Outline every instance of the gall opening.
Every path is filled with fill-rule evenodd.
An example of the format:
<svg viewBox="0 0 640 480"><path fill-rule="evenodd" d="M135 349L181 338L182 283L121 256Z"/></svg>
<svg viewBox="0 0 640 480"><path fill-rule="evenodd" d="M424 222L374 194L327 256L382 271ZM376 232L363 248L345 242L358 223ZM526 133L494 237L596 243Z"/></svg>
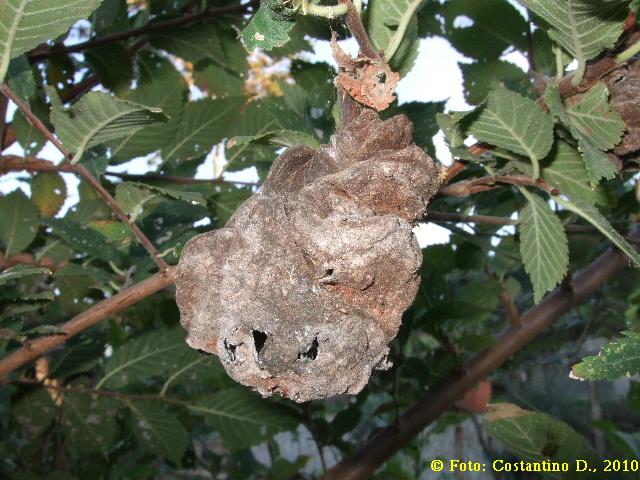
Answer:
<svg viewBox="0 0 640 480"><path fill-rule="evenodd" d="M224 343L224 347L228 355L231 362L235 362L237 357L236 358L236 353L237 345L230 344L225 338Z"/></svg>
<svg viewBox="0 0 640 480"><path fill-rule="evenodd" d="M297 355L299 360L314 360L317 358L318 352L319 343L317 337L314 338L310 347L306 352L301 352Z"/></svg>
<svg viewBox="0 0 640 480"><path fill-rule="evenodd" d="M265 344L268 337L268 335L264 332L257 330L252 330L252 334L254 342L255 349L257 354L261 354L260 353Z"/></svg>

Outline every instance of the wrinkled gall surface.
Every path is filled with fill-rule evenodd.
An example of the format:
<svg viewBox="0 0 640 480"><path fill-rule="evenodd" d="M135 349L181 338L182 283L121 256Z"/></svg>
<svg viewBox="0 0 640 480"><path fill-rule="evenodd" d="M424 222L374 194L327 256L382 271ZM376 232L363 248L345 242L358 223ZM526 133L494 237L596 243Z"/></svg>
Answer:
<svg viewBox="0 0 640 480"><path fill-rule="evenodd" d="M620 113L627 127L627 131L621 143L615 148L614 152L618 155L625 155L636 152L640 149L640 62L634 62L623 68L616 70L606 77L605 81L609 89L611 95L610 100L612 107Z"/></svg>
<svg viewBox="0 0 640 480"><path fill-rule="evenodd" d="M362 110L357 118L334 136L331 143L317 151L302 146L290 148L277 159L261 190L242 205L224 228L197 236L186 244L177 270L177 300L190 347L217 354L231 377L265 395L276 393L300 402L343 394L356 394L365 386L373 369L387 369L388 344L398 332L403 312L412 304L419 285L422 256L411 226L424 216L427 203L438 189L438 169L433 160L412 142L413 124L403 115L382 122L374 111Z"/></svg>

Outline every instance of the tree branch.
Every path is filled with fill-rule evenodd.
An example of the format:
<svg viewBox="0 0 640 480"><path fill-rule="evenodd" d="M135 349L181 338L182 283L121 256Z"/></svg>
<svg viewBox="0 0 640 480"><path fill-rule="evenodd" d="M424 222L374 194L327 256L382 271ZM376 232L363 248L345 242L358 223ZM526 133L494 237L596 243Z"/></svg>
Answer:
<svg viewBox="0 0 640 480"><path fill-rule="evenodd" d="M525 175L516 175L512 176L490 176L454 183L441 188L436 196L443 196L466 197L481 192L491 190L498 184L503 184L517 186L532 186L543 190L553 196L560 194L559 190L543 181L533 179Z"/></svg>
<svg viewBox="0 0 640 480"><path fill-rule="evenodd" d="M613 278L628 265L628 260L621 252L612 249L599 257L588 267L574 275L571 279L545 298L541 303L530 309L521 316L521 327L517 328L509 327L501 333L495 346L477 355L465 364L464 371L415 403L400 417L399 421L381 430L372 438L352 457L343 459L327 473L324 480L358 480L368 478L387 460L421 431L454 405L455 401L462 397L466 391L498 368L514 354L535 339L537 335L553 324L573 307L579 304L602 287L605 283ZM640 240L639 235L635 234L636 241Z"/></svg>
<svg viewBox="0 0 640 480"><path fill-rule="evenodd" d="M252 182L227 180L222 178L206 179L202 179L187 177L183 177L159 174L134 174L110 172L105 172L104 175L116 177L126 181L135 181L139 182L154 181L167 182L184 185L211 184L220 184L237 185L251 187L260 187L260 183Z"/></svg>
<svg viewBox="0 0 640 480"><path fill-rule="evenodd" d="M30 61L35 62L41 61L55 55L74 53L80 52L104 45L122 41L163 30L176 28L190 24L199 21L224 15L236 13L247 13L250 8L254 8L259 5L259 0L252 0L251 2L240 5L232 5L208 9L198 13L180 16L180 17L152 22L142 27L106 35L89 40L85 42L72 45L57 44L52 46L45 45L37 47L27 54Z"/></svg>
<svg viewBox="0 0 640 480"><path fill-rule="evenodd" d="M368 35L357 10L354 6L351 0L340 0L339 3L343 4L347 4L348 8L346 16L345 16L347 25L350 31L356 40L363 55L375 61L384 62L384 61L379 51L375 49Z"/></svg>
<svg viewBox="0 0 640 480"><path fill-rule="evenodd" d="M90 172L81 164L71 165L73 173L80 176L88 182L111 209L119 220L128 225L134 235L151 256L161 272L168 270L169 266L159 254L155 247L152 243L140 229L120 207L112 196ZM73 156L62 144L58 139L28 107L6 84L0 85L0 92L15 104L31 124L35 128L61 152L67 161L71 161Z"/></svg>
<svg viewBox="0 0 640 480"><path fill-rule="evenodd" d="M49 257L45 257L38 259L33 254L23 253L13 255L6 259L4 252L0 251L0 269L3 270L18 265L26 265L38 267L44 267L54 271L58 270L64 267L68 263L65 261L57 261Z"/></svg>
<svg viewBox="0 0 640 480"><path fill-rule="evenodd" d="M0 156L0 174L12 171L47 172L57 172L76 173L74 166L66 162L58 164L54 164L47 160L39 159L32 157L25 158L11 155ZM158 174L133 174L113 172L106 171L103 175L119 178L126 181L134 181L141 182L152 181L167 182L186 185L195 184L219 184L238 185L252 187L259 187L260 183L227 180L222 178L210 179L201 179Z"/></svg>
<svg viewBox="0 0 640 480"><path fill-rule="evenodd" d="M90 396L95 396L109 398L113 398L125 401L156 401L188 408L193 404L181 400L160 395L146 394L133 394L116 391L102 390L98 390L91 388L72 386L65 386L37 381L23 380L13 381L1 380L0 385L12 385L28 387L39 387L55 391L64 394L65 392L72 393L78 393Z"/></svg>
<svg viewBox="0 0 640 480"><path fill-rule="evenodd" d="M26 345L0 360L0 378L6 377L11 372L40 356L91 326L165 288L171 285L174 281L175 267L170 267L164 272L156 274L141 282L136 284L129 288L120 292L112 297L102 301L68 321L58 326L63 335L56 335L43 337L30 341Z"/></svg>

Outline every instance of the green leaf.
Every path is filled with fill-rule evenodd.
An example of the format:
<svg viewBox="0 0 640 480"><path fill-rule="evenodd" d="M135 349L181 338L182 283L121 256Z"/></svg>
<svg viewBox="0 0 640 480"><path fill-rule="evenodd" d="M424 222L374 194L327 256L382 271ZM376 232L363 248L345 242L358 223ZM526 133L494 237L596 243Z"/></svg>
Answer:
<svg viewBox="0 0 640 480"><path fill-rule="evenodd" d="M497 60L506 49L514 46L522 51L527 51L526 32L528 28L526 21L517 9L504 0L481 0L483 1L451 0L444 3L445 25L447 37L456 49L468 56L481 60ZM460 16L470 19L473 23L468 26L458 27L455 23Z"/></svg>
<svg viewBox="0 0 640 480"><path fill-rule="evenodd" d="M46 220L44 223L52 228L54 234L60 238L65 243L78 252L82 252L101 259L108 262L113 261L118 261L121 256L113 244L103 235L92 229L87 225L82 225L67 219L58 219L52 218Z"/></svg>
<svg viewBox="0 0 640 480"><path fill-rule="evenodd" d="M132 222L137 221L138 217L142 214L144 205L153 199L158 197L157 194L149 189L145 189L139 188L131 183L126 182L117 185L115 199L118 204L124 212L128 214Z"/></svg>
<svg viewBox="0 0 640 480"><path fill-rule="evenodd" d="M493 90L508 85L511 87L518 81L530 83L526 76L525 72L515 65L509 62L501 60L495 60L491 61L472 63L459 63L464 79L465 99L471 104L477 105L483 102L486 97Z"/></svg>
<svg viewBox="0 0 640 480"><path fill-rule="evenodd" d="M206 202L201 193L195 192L189 192L173 189L163 188L151 185L135 182L125 182L117 185L115 200L125 212L130 215L131 220L135 221L142 212L144 205L151 200L161 196L165 196L173 199L185 201L192 204L206 205Z"/></svg>
<svg viewBox="0 0 640 480"><path fill-rule="evenodd" d="M626 125L620 114L609 105L609 92L605 82L599 82L583 95L578 102L567 109L573 125L586 137L590 139L591 143L597 148L604 151L611 150L620 143L626 129Z"/></svg>
<svg viewBox="0 0 640 480"><path fill-rule="evenodd" d="M229 71L213 63L210 63L205 66L194 71L194 81L198 87L212 95L221 97L228 96L233 96L242 95L245 83L244 78L238 74Z"/></svg>
<svg viewBox="0 0 640 480"><path fill-rule="evenodd" d="M181 29L169 29L153 34L150 38L151 43L156 47L171 53L178 57L197 65L201 62L218 66L220 70L239 78L241 73L247 70L246 52L237 39L237 33L231 28L226 27L219 22L200 22Z"/></svg>
<svg viewBox="0 0 640 480"><path fill-rule="evenodd" d="M182 161L205 155L218 143L227 136L232 117L240 110L244 99L235 97L214 100L208 99L188 103L185 107L180 122L170 122L174 129L173 135L161 150L164 161L182 160Z"/></svg>
<svg viewBox="0 0 640 480"><path fill-rule="evenodd" d="M133 65L130 53L125 46L117 43L90 49L84 53L85 57L87 61L98 75L103 85L113 92L119 94L125 91L129 86L133 77Z"/></svg>
<svg viewBox="0 0 640 480"><path fill-rule="evenodd" d="M494 404L491 409L484 426L485 431L494 439L501 443L508 451L525 461L538 461L549 460L555 462L567 462L574 465L576 459L584 460L594 464L597 457L586 439L566 424L544 413L535 413L523 410L512 404ZM583 473L576 473L574 469L571 474L549 472L550 477L561 479L585 477Z"/></svg>
<svg viewBox="0 0 640 480"><path fill-rule="evenodd" d="M66 335L60 328L54 325L43 325L29 329L20 331L20 337L22 341L24 341L42 336L62 335ZM46 292L44 296L44 300L49 301L53 301L54 298L52 293ZM47 296L46 293L50 293Z"/></svg>
<svg viewBox="0 0 640 480"><path fill-rule="evenodd" d="M168 459L177 465L181 465L181 459L189 444L189 433L175 415L167 412L160 402L126 402L136 417L133 429L139 443L145 450Z"/></svg>
<svg viewBox="0 0 640 480"><path fill-rule="evenodd" d="M602 193L597 189L591 186L586 168L580 153L573 147L560 139L556 144L552 153L552 163L547 167L543 169L543 178L551 185L559 189L561 193L571 198L584 201L591 204L598 203L605 203L606 199Z"/></svg>
<svg viewBox="0 0 640 480"><path fill-rule="evenodd" d="M589 134L585 135L576 125L573 118L566 109L562 101L557 85L550 84L544 94L544 99L552 114L558 117L562 123L570 130L572 135L578 142L578 146L583 156L588 175L593 185L597 184L601 178L612 179L617 174L617 170L609 159L607 154L596 147L593 143Z"/></svg>
<svg viewBox="0 0 640 480"><path fill-rule="evenodd" d="M542 111L536 102L509 90L499 89L490 93L484 106L480 107L480 114L470 125L469 132L479 140L525 156L530 159L534 167L534 178L539 177L539 163L549 152L553 143L553 121L550 115Z"/></svg>
<svg viewBox="0 0 640 480"><path fill-rule="evenodd" d="M593 183L597 183L600 178L613 179L616 175L618 170L603 151L611 150L620 143L626 129L626 125L620 114L609 105L609 92L604 82L599 82L582 97L578 103L568 108L567 112L571 120L571 124L581 135L577 136L580 148L583 152L587 170Z"/></svg>
<svg viewBox="0 0 640 480"><path fill-rule="evenodd" d="M5 270L0 273L0 286L5 285L8 281L25 277L29 276L40 275L50 275L51 271L47 268L41 267L33 267L25 265L17 265L13 267Z"/></svg>
<svg viewBox="0 0 640 480"><path fill-rule="evenodd" d="M24 150L26 155L37 155L46 143L46 141L40 132L29 123L20 111L16 111L12 123L12 128L15 134L17 141Z"/></svg>
<svg viewBox="0 0 640 480"><path fill-rule="evenodd" d="M622 33L623 25L628 13L627 2L614 2L587 0L520 0L524 5L545 20L551 28L548 32L550 37L570 53L579 63L575 76L575 84L579 83L583 77L587 61L592 59L605 50L613 47Z"/></svg>
<svg viewBox="0 0 640 480"><path fill-rule="evenodd" d="M550 77L556 76L558 68L556 53L555 51L556 45L550 38L546 30L542 28L537 28L533 33L532 40L535 47L534 52L534 62L539 73L543 73ZM573 59L559 48L563 67L567 67Z"/></svg>
<svg viewBox="0 0 640 480"><path fill-rule="evenodd" d="M150 377L163 374L172 365L173 357L188 348L184 340L184 335L180 328L171 330L161 330L143 335L132 339L119 348L115 349L114 353L107 361L105 365L105 374L96 386L96 390L103 386L114 388L120 388L128 384Z"/></svg>
<svg viewBox="0 0 640 480"><path fill-rule="evenodd" d="M159 394L164 395L174 385L181 385L184 387L195 387L196 390L201 389L207 392L213 386L219 386L224 384L229 378L217 357L204 354L190 348L185 350L175 357L172 364L167 372L168 376Z"/></svg>
<svg viewBox="0 0 640 480"><path fill-rule="evenodd" d="M13 416L26 430L32 437L36 437L45 431L55 417L56 410L55 405L49 391L45 388L37 388L27 393L13 403L11 411Z"/></svg>
<svg viewBox="0 0 640 480"><path fill-rule="evenodd" d="M243 170L254 165L258 171L260 179L264 180L277 154L274 147L270 145L266 145L258 143L254 143L232 146L227 143L225 151L228 163L225 167L226 171L230 172Z"/></svg>
<svg viewBox="0 0 640 480"><path fill-rule="evenodd" d="M98 36L103 35L107 33L120 31L129 28L127 5L119 0L103 0L101 4L93 13L90 19L93 28ZM156 5L159 0L154 0L152 7Z"/></svg>
<svg viewBox="0 0 640 480"><path fill-rule="evenodd" d="M42 217L51 217L57 214L66 199L67 190L65 181L59 173L55 172L43 172L37 174L32 181L32 200L38 208Z"/></svg>
<svg viewBox="0 0 640 480"><path fill-rule="evenodd" d="M164 123L154 123L136 131L132 132L121 138L107 143L111 150L112 161L121 162L136 157L145 155L161 149L164 144L170 141L175 132L175 126L181 121L182 113L187 97L187 86L184 80L167 60L160 57L156 58L143 52L138 63L142 78L150 77L133 91L127 99L133 102L160 108L167 115L171 117L171 121Z"/></svg>
<svg viewBox="0 0 640 480"><path fill-rule="evenodd" d="M530 275L534 289L534 300L537 304L546 293L556 287L566 275L569 262L568 241L561 221L551 210L547 203L539 197L530 193L524 189L520 189L530 203L521 211L520 222L521 235L520 242L520 250L526 271Z"/></svg>
<svg viewBox="0 0 640 480"><path fill-rule="evenodd" d="M579 201L573 201L566 200L560 197L556 197L555 200L566 209L580 216L590 223L595 227L629 257L636 266L640 269L640 254L625 240L623 236L618 233L604 216L599 212L595 206Z"/></svg>
<svg viewBox="0 0 640 480"><path fill-rule="evenodd" d="M266 0L261 2L260 7L242 33L242 37L245 48L251 53L257 48L268 51L276 47L281 47L289 41L290 37L289 35L295 26L295 11L286 7L280 0Z"/></svg>
<svg viewBox="0 0 640 480"><path fill-rule="evenodd" d="M77 163L82 157L86 149L132 133L151 123L168 120L161 109L137 104L116 98L101 92L90 92L84 96L68 110L61 107L52 107L51 120L61 141L66 148L74 152L72 163Z"/></svg>
<svg viewBox="0 0 640 480"><path fill-rule="evenodd" d="M593 145L587 137L583 137L578 140L578 146L583 155L584 160L588 175L593 185L597 185L597 184L601 178L609 180L614 178L618 174L618 170L611 160L609 159L608 155L595 147Z"/></svg>
<svg viewBox="0 0 640 480"><path fill-rule="evenodd" d="M292 412L284 410L273 404L261 399L254 394L242 389L226 389L217 392L196 402L190 409L203 415L206 423L217 430L228 447L234 450L256 445L277 432L295 429L299 422L292 416Z"/></svg>
<svg viewBox="0 0 640 480"><path fill-rule="evenodd" d="M572 376L584 380L596 381L597 380L615 380L624 376L629 377L640 373L640 334L632 331L623 332L623 337L605 346L598 355L584 358L581 363L577 364L572 367Z"/></svg>
<svg viewBox="0 0 640 480"><path fill-rule="evenodd" d="M61 425L66 438L66 442L79 458L94 453L107 454L115 442L118 435L118 427L115 414L117 405L113 399L91 395L90 393L78 392L66 392L62 395L61 416Z"/></svg>
<svg viewBox="0 0 640 480"><path fill-rule="evenodd" d="M451 112L447 114L441 113L436 113L436 122L445 135L448 143L451 149L457 149L463 146L464 142L467 137L466 132L466 126L463 122L476 112L472 110L471 111L461 112Z"/></svg>
<svg viewBox="0 0 640 480"><path fill-rule="evenodd" d="M234 188L231 186L220 186L218 192L210 198L210 201L213 205L213 213L216 225L219 227L223 227L243 202L249 198L253 193L247 188Z"/></svg>
<svg viewBox="0 0 640 480"><path fill-rule="evenodd" d="M86 18L100 5L101 0L4 0L0 5L0 82L3 81L9 65L10 60L48 40L58 37L79 20Z"/></svg>
<svg viewBox="0 0 640 480"><path fill-rule="evenodd" d="M416 144L430 153L434 153L435 149L432 138L438 133L439 127L436 120L436 114L443 111L445 106L445 102L431 102L427 103L419 102L408 102L402 104L397 110L392 108L387 110L388 115L400 113L407 115L414 125L414 140Z"/></svg>
<svg viewBox="0 0 640 480"><path fill-rule="evenodd" d="M416 60L419 47L417 13L424 4L426 0L399 0L391 2L384 0L371 0L368 5L367 14L367 30L375 47L385 52L385 58L391 65L392 69L404 75L412 68ZM404 57L403 61L398 61L398 57Z"/></svg>
<svg viewBox="0 0 640 480"><path fill-rule="evenodd" d="M4 245L4 255L7 257L13 254L22 252L35 238L39 221L37 208L25 194L19 189L3 197L0 197L0 217L2 220L0 223L0 238Z"/></svg>
<svg viewBox="0 0 640 480"><path fill-rule="evenodd" d="M231 138L229 142L230 146L241 145L249 143L258 142L266 143L281 146L288 147L300 145L306 145L316 149L321 145L317 137L308 134L304 132L289 130L270 130L270 131L250 136L240 136Z"/></svg>
<svg viewBox="0 0 640 480"><path fill-rule="evenodd" d="M26 55L20 55L12 60L10 63L7 75L6 82L13 91L24 101L28 101L28 99L36 94L36 85L32 69Z"/></svg>

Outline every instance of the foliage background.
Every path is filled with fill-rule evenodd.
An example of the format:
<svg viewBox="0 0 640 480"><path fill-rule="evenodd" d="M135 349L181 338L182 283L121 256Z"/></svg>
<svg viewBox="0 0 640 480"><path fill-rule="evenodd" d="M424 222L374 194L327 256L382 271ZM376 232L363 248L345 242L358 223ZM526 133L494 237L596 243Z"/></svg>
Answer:
<svg viewBox="0 0 640 480"><path fill-rule="evenodd" d="M112 315L5 378L0 389L0 473L9 478L314 478L365 443L377 429L394 424L400 413L438 385L455 380L466 360L497 343L496 334L537 303L570 272L586 266L615 242L633 256L633 249L613 231L631 232L639 214L636 153L620 156L616 165L607 158L628 128L608 103L609 91L599 82L574 106L563 105L552 81L575 58L579 71L589 62L627 52L633 61L635 27L622 31L634 1L524 0L535 13L525 16L507 0L368 1L362 18L377 48L395 51L390 64L404 75L414 68L421 38L443 38L467 58L461 66L466 102L478 107L473 113L442 115L444 102L413 102L393 106L384 115L406 113L416 124L416 142L434 156L433 136L444 129L459 172L430 207L429 219L451 231L449 243L426 247L422 288L392 349L393 369L376 374L358 397L297 405L277 399L261 399L228 379L217 358L191 351L184 343L171 286ZM2 73L8 86L69 150L68 163L35 162L45 143L42 133L4 99L3 148L17 142L26 158L3 154L0 172L19 171L30 196L17 189L0 196L0 263L5 270L0 276L0 352L6 358L33 339L61 333L57 325L115 295L177 262L182 246L192 235L224 225L238 205L256 190L280 149L289 145L326 143L336 126L334 72L330 65L303 60L310 38L328 40L332 31L348 36L343 20L302 14L275 0L265 1L252 21L250 15L258 2L166 0L78 0L75 10L61 0L51 0L47 14L39 2L10 0L0 7ZM482 447L481 458L637 458L640 386L629 378L640 372L638 271L630 268L613 277L599 292L564 316L492 375L494 401L517 404L528 413L500 404L484 419L455 406L395 455L378 473L376 478L417 478L435 455L471 455L464 445ZM79 202L66 211L61 208L67 196L62 171L79 175ZM593 380L618 380L614 383L579 383L568 378L572 366L610 340L603 355L575 366L574 374ZM257 170L257 184L225 180L223 173L251 168ZM239 37L249 46L266 27L267 51L249 57ZM123 173L119 166L146 155L147 175ZM195 180L196 171L207 162L215 163L215 179ZM517 51L529 59L529 73L504 60ZM574 31L567 27L571 12L580 11L587 28ZM450 451L436 452L434 436L444 435ZM463 142L470 135L484 143L468 150ZM543 92L550 114L535 105ZM122 215L104 203L106 191ZM153 245L145 249L135 228ZM560 13L550 8L555 3L566 4ZM98 177L102 195L89 179ZM41 37L29 40L30 26ZM18 35L6 34L18 24Z"/></svg>

